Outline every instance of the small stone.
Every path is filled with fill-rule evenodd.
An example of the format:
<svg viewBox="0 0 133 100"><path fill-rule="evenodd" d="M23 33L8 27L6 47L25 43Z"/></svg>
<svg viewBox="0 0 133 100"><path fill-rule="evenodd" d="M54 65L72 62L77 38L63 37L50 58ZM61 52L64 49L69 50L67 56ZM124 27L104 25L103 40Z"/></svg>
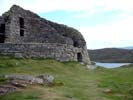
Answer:
<svg viewBox="0 0 133 100"><path fill-rule="evenodd" d="M110 89L106 89L102 91L105 93L112 93L112 90Z"/></svg>
<svg viewBox="0 0 133 100"><path fill-rule="evenodd" d="M87 65L87 68L93 70L94 70L98 67L95 65Z"/></svg>
<svg viewBox="0 0 133 100"><path fill-rule="evenodd" d="M43 79L43 82L44 84L53 83L54 79L55 78L51 75L47 74L43 74L36 77L39 78Z"/></svg>
<svg viewBox="0 0 133 100"><path fill-rule="evenodd" d="M18 58L24 58L21 53L15 53L15 57Z"/></svg>
<svg viewBox="0 0 133 100"><path fill-rule="evenodd" d="M77 100L74 98L68 98L68 100Z"/></svg>

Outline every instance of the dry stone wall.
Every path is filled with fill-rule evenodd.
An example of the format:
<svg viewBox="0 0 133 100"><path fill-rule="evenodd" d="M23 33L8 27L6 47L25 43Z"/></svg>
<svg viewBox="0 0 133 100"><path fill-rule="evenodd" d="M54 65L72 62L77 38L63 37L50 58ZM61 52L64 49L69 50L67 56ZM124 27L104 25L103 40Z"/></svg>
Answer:
<svg viewBox="0 0 133 100"><path fill-rule="evenodd" d="M69 45L64 45L57 43L53 44L51 43L47 43L43 44L45 43L40 44L42 43L38 43L34 44L36 43L20 44L4 43L5 44L0 44L0 54L9 55L13 55L17 57L23 57L28 58L35 57L50 58L55 58L56 60L63 61L77 61L77 54L78 52L82 52L82 49L77 48L73 48L73 46ZM86 55L83 55L83 59L84 57Z"/></svg>
<svg viewBox="0 0 133 100"><path fill-rule="evenodd" d="M36 14L30 11L24 9L16 5L15 5L10 8L10 10L3 14L0 18L0 26L3 22L4 23L5 31L0 35L0 39L4 39L0 42L0 54L9 55L13 55L17 57L24 57L28 58L35 57L49 58L53 58L60 61L77 61L82 62L90 65L90 61L87 50L86 43L83 37L79 31L73 28L69 27L68 26L52 22L40 17Z"/></svg>

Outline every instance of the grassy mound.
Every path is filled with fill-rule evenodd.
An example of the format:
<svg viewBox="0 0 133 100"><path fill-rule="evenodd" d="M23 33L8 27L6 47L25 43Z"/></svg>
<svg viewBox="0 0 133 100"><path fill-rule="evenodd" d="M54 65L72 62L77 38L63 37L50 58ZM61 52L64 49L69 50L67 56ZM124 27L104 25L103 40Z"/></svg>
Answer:
<svg viewBox="0 0 133 100"><path fill-rule="evenodd" d="M0 60L0 84L3 84L5 80L1 77L2 75L9 74L15 74L13 73L19 74L38 75L46 73L48 73L54 76L55 78L55 85L51 87L45 86L32 86L26 89L23 89L18 92L12 93L6 95L0 96L0 100L73 100L72 98L76 99L77 100L131 100L133 99L132 95L133 91L133 77L132 79L133 73L133 67L128 68L128 67L125 68L107 69L99 67L95 70L90 70L85 66L78 64L80 63L74 62L63 62L63 63L50 59L18 59L7 57L1 57ZM112 91L109 93L102 92L106 89L110 89Z"/></svg>

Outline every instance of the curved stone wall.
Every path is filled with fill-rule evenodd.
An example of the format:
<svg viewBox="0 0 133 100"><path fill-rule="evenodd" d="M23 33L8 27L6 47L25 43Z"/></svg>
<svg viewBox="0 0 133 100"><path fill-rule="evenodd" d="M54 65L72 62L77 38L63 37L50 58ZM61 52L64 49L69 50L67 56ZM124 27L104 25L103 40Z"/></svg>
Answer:
<svg viewBox="0 0 133 100"><path fill-rule="evenodd" d="M29 58L34 57L49 58L53 58L60 61L78 61L77 53L81 53L82 57L82 61L85 63L89 63L88 60L85 60L88 58L83 51L85 51L81 49L83 48L76 48L71 45L55 43L54 44L52 43L29 43L19 44L5 43L1 43L0 46L0 54L7 55L13 55L17 57L22 57Z"/></svg>
<svg viewBox="0 0 133 100"><path fill-rule="evenodd" d="M36 14L30 11L24 9L16 5L15 5L11 7L9 11L0 16L0 29L2 32L0 31L0 54L10 55L14 55L17 57L23 57L27 58L36 57L49 58L53 58L60 61L77 61L82 62L88 64L90 64L90 60L88 54L86 43L81 33L77 30L71 27L53 22L50 21L40 17Z"/></svg>

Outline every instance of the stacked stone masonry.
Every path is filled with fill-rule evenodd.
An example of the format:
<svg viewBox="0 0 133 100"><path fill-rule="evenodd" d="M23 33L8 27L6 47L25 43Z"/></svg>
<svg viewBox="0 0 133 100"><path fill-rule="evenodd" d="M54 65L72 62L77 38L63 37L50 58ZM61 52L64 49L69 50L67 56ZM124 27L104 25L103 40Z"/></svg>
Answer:
<svg viewBox="0 0 133 100"><path fill-rule="evenodd" d="M8 12L4 13L0 18L0 54L9 55L14 55L18 57L24 57L28 58L35 57L49 58L53 58L60 61L77 61L82 62L90 65L90 61L87 50L86 43L83 37L80 32L73 28L69 27L65 25L55 23L42 18L35 14L16 5L13 5Z"/></svg>

